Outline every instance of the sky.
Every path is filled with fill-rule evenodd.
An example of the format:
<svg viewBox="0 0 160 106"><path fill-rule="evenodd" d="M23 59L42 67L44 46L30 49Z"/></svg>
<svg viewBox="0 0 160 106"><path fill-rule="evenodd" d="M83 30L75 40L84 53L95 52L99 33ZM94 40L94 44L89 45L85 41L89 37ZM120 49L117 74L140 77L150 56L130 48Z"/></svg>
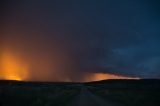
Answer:
<svg viewBox="0 0 160 106"><path fill-rule="evenodd" d="M1 5L1 33L1 46L0 48L3 53L8 52L18 58L20 62L27 65L32 74L31 76L38 79L38 76L42 76L47 79L48 78L52 80L52 76L57 77L57 73L62 77L66 75L75 80L80 80L85 76L84 72L95 73L108 73L127 76L145 78L160 78L160 27L160 10L159 6L160 2L151 0L13 0L6 0Z"/></svg>

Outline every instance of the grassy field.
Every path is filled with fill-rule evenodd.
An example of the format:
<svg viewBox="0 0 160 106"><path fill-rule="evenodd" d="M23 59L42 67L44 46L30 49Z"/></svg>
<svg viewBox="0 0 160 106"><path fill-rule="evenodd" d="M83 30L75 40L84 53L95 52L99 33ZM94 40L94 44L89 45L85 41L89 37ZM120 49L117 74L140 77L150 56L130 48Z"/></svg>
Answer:
<svg viewBox="0 0 160 106"><path fill-rule="evenodd" d="M0 104L3 106L69 106L69 104L73 99L80 91L80 90L82 83L46 83L26 82L6 81L0 81ZM83 83L83 87L84 86L95 95L96 95L100 97L105 100L108 100L122 104L124 105L122 106L160 106L160 81L158 80L111 80L105 81L94 82L88 83Z"/></svg>
<svg viewBox="0 0 160 106"><path fill-rule="evenodd" d="M66 87L70 85L66 85L60 84L62 85L52 84L46 84L48 83L39 84L35 83L35 86L33 83L31 84L24 83L26 84L13 82L5 85L1 86L1 93L0 98L1 104L3 104L5 106L66 106L67 104L67 102L71 101L74 96L78 94L79 90L78 88L74 88L68 87Z"/></svg>
<svg viewBox="0 0 160 106"><path fill-rule="evenodd" d="M104 81L87 84L90 86L92 86L90 89L90 91L96 95L98 95L104 99L113 101L124 105L125 106L160 106L160 81L158 80L113 80L109 81ZM96 88L91 88L94 86Z"/></svg>

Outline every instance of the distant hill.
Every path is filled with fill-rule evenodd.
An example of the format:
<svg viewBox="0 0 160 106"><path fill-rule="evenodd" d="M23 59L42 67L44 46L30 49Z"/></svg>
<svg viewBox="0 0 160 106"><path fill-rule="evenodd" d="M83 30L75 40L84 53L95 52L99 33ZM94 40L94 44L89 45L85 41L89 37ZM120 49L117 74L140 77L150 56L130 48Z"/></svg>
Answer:
<svg viewBox="0 0 160 106"><path fill-rule="evenodd" d="M108 80L102 80L98 81L84 82L45 82L29 81L24 81L8 80L0 80L0 85L14 84L23 85L41 85L45 84L50 85L60 85L75 84L108 84L115 83L119 83L124 84L122 83L129 84L160 84L160 79L137 79L139 80L135 79L112 79Z"/></svg>

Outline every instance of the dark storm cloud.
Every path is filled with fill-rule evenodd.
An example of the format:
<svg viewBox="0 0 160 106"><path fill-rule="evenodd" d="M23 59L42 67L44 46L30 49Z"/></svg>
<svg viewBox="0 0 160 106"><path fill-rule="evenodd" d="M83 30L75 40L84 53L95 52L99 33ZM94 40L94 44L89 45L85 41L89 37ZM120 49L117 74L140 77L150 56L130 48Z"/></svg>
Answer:
<svg viewBox="0 0 160 106"><path fill-rule="evenodd" d="M158 7L154 8L150 5L151 1L127 0L119 1L121 0L90 0L80 1L76 0L71 2L67 0L61 1L40 0L38 1L23 1L19 2L14 2L10 3L10 9L7 14L8 18L7 17L8 30L10 33L14 33L14 35L11 35L17 44L18 46L25 41L23 48L29 46L32 55L32 51L41 51L42 54L51 56L54 55L54 48L60 48L63 50L60 52L65 52L70 59L73 63L71 67L72 71L70 72L73 76L82 75L79 73L86 71L95 72L90 69L99 68L96 72L102 72L126 75L131 76L138 76L146 78L155 78L160 77L160 46L159 48L160 42L159 32L160 24L160 20L156 17L158 13L154 11L156 11ZM16 34L21 32L21 35ZM154 5L153 1L151 5ZM59 47L55 47L56 44ZM35 46L36 50L34 50Z"/></svg>

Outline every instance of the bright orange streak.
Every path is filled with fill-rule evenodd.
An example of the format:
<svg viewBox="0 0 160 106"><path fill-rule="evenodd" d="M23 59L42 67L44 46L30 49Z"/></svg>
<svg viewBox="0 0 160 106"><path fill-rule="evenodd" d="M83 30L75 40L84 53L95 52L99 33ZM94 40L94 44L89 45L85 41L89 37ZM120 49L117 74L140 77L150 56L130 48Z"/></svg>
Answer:
<svg viewBox="0 0 160 106"><path fill-rule="evenodd" d="M19 56L14 55L10 52L9 51L5 51L2 56L2 68L0 76L0 79L11 80L25 80L28 75L27 70L28 69L26 65L22 63L18 57Z"/></svg>
<svg viewBox="0 0 160 106"><path fill-rule="evenodd" d="M92 73L90 74L86 77L84 81L86 82L91 81L105 80L110 79L139 79L141 78L134 77L130 77L117 75L104 73Z"/></svg>

